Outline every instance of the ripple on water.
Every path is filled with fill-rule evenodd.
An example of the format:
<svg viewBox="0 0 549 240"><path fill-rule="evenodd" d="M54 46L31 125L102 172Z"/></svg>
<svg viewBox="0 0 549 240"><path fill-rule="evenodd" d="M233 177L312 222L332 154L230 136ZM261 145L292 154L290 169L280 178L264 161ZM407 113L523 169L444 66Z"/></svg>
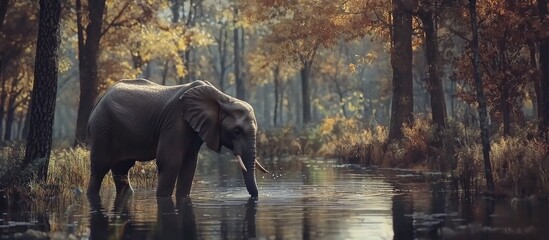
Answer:
<svg viewBox="0 0 549 240"><path fill-rule="evenodd" d="M116 234L110 238L119 238L123 235L148 239L166 239L195 237L199 239L238 239L247 238L270 239L382 239L405 238L419 237L438 238L468 233L479 234L488 232L506 234L529 233L549 228L549 226L531 226L543 221L546 211L531 211L525 214L501 206L484 216L483 204L471 204L464 207L445 190L444 184L436 186L429 180L441 175L437 173L417 173L410 170L369 168L347 164L340 164L334 160L302 159L283 159L264 163L272 170L272 174L257 174L260 195L258 202L250 202L239 169L235 167L229 169L215 161L208 163L208 169L218 169L219 174L199 168L193 186L191 203L183 204L176 209L167 208L160 212L154 189L136 189L136 193L124 207L115 209L113 196L103 197L103 207L97 211L90 211L90 206L84 199L71 203L58 211L34 210L29 212L3 213L0 219L0 233L7 234L17 231L24 231L28 228L43 230L66 231L80 238L88 238L90 234ZM485 226L479 223L479 219L493 219L492 226Z"/></svg>

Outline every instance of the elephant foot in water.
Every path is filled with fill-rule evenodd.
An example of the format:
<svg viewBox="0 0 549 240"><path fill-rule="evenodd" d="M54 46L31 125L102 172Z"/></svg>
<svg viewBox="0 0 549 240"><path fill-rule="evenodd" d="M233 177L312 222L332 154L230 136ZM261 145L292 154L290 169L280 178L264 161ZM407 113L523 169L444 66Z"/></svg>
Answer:
<svg viewBox="0 0 549 240"><path fill-rule="evenodd" d="M133 195L134 191L129 182L128 176L126 175L113 175L114 181L115 182L116 194L118 196L129 195Z"/></svg>

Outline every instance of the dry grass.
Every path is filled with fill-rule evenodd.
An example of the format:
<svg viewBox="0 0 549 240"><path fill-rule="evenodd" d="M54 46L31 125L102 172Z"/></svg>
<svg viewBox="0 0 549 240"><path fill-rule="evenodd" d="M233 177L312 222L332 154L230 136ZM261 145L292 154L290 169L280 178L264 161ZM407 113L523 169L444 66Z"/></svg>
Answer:
<svg viewBox="0 0 549 240"><path fill-rule="evenodd" d="M291 128L275 130L263 134L268 137L260 138L260 151L267 152L272 156L288 155L292 154L291 148L297 145L298 153L339 159L344 162L387 167L414 168L424 170L434 170L448 172L452 177L453 182L461 189L479 193L485 187L484 169L479 129L473 128L468 128L461 122L448 122L445 128L438 132L432 126L429 120L416 116L413 125L403 127L403 140L387 144L388 130L380 125L372 129L365 128L358 119L347 119L339 117L325 119L318 125L304 132L297 133ZM528 127L515 131L517 136L505 138L496 133L492 136L491 150L491 159L495 183L499 192L509 196L526 197L534 195L539 196L547 196L549 192L549 145L535 139L535 124Z"/></svg>
<svg viewBox="0 0 549 240"><path fill-rule="evenodd" d="M48 176L46 183L32 182L27 186L21 186L20 183L27 182L22 179L30 176L19 171L19 164L24 156L24 148L19 146L7 146L0 149L0 179L4 179L1 185L2 187L1 191L9 198L17 194L21 197L29 197L33 199L42 199L65 200L80 196L85 192L88 182L90 172L89 167L89 151L84 148L77 148L57 149L52 152L49 163ZM152 162L137 163L130 172L130 179L131 183L134 188L152 188L156 186L157 175L156 164ZM114 184L110 172L105 178L102 185L101 193L114 192Z"/></svg>
<svg viewBox="0 0 549 240"><path fill-rule="evenodd" d="M492 151L491 160L493 167L494 178L496 185L503 189L507 189L511 191L510 195L521 197L527 197L533 195L546 195L549 191L548 173L549 167L549 144L534 139L530 140L522 138L512 137L498 139L491 144Z"/></svg>
<svg viewBox="0 0 549 240"><path fill-rule="evenodd" d="M320 125L319 130L322 136L322 145L317 154L327 157L337 158L345 162L370 165L380 165L382 158L384 145L386 144L388 133L386 127L378 126L371 130L363 128L359 120L353 119L336 118L332 119L328 118Z"/></svg>

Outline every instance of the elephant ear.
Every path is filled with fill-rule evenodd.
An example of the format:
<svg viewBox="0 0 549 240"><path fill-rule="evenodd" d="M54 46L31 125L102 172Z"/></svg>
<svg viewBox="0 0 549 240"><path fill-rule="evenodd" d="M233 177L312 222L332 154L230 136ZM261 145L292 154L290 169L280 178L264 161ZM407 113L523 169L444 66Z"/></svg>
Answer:
<svg viewBox="0 0 549 240"><path fill-rule="evenodd" d="M221 121L221 102L227 97L214 87L210 85L200 85L192 88L186 91L180 98L183 105L183 117L199 135L201 139L205 142L209 148L219 153L221 149L221 144L220 135L221 131L220 127Z"/></svg>

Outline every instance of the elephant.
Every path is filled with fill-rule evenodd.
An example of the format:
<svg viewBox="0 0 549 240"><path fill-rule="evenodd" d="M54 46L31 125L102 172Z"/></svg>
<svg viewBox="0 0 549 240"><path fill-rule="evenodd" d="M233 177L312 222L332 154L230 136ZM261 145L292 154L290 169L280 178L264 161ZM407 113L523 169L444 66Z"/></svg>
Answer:
<svg viewBox="0 0 549 240"><path fill-rule="evenodd" d="M171 197L176 186L176 197L189 197L197 163L197 158L201 145L205 142L208 148L219 153L223 145L233 152L241 168L246 188L252 199L258 199L258 190L255 175L255 167L264 172L268 172L256 159L256 143L257 123L252 106L246 102L230 96L218 90L210 82L197 80L187 84L172 86L163 86L145 79L124 80L118 82L105 92L93 108L88 123L88 142L90 150L91 172L87 192L87 196L98 196L104 176L111 170L117 195L124 193L133 193L128 176L129 171L136 161L150 161L156 159L158 178L156 197Z"/></svg>

